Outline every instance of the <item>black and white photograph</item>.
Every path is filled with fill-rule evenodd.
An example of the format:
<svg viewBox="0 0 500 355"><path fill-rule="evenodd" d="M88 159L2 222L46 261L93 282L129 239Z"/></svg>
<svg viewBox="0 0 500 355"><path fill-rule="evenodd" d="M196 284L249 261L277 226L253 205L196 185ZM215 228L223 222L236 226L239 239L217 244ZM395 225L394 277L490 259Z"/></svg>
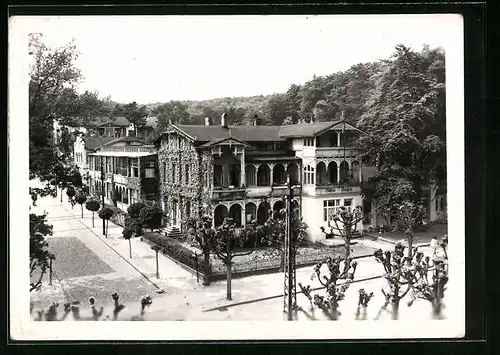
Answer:
<svg viewBox="0 0 500 355"><path fill-rule="evenodd" d="M14 16L9 19L9 193L10 333L15 340L184 340L458 338L465 336L465 271L463 25L459 14L422 15Z"/></svg>

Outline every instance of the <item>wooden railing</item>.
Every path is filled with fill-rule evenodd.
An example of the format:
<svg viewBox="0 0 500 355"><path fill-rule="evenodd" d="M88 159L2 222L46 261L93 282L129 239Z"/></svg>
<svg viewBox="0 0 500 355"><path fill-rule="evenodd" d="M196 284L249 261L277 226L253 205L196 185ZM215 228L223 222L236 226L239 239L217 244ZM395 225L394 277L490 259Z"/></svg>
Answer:
<svg viewBox="0 0 500 355"><path fill-rule="evenodd" d="M102 147L101 150L103 152L139 152L154 153L155 151L154 146L125 146L121 147Z"/></svg>

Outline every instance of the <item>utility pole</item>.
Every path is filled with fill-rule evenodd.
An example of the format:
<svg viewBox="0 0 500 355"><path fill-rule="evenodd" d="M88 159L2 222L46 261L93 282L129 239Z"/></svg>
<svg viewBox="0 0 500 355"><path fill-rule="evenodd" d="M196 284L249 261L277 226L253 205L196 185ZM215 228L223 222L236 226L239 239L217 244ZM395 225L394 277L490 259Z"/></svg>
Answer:
<svg viewBox="0 0 500 355"><path fill-rule="evenodd" d="M104 157L101 157L101 185L102 203L102 208L106 207L105 206L104 192L105 192L104 186L105 182L104 163ZM103 235L106 235L105 220L106 219L102 219L103 223Z"/></svg>
<svg viewBox="0 0 500 355"><path fill-rule="evenodd" d="M284 261L284 310L287 314L287 320L293 320L293 314L296 308L296 269L295 246L296 241L295 232L292 228L292 212L293 190L290 179L290 174L287 174L287 178L286 219L286 232L284 250L285 254Z"/></svg>

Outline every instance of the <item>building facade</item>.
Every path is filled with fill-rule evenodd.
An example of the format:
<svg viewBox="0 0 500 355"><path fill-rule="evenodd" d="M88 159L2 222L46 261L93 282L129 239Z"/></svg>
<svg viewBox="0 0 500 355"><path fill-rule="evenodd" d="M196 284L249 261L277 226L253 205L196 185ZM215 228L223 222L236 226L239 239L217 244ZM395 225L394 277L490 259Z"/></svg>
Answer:
<svg viewBox="0 0 500 355"><path fill-rule="evenodd" d="M169 125L166 131L153 141L157 148L160 177L160 198L164 211L170 216L168 224L182 229L185 218L211 214L215 226L220 225L225 217L232 217L239 227L253 220L262 225L272 212L284 207L287 175L290 175L296 202L308 227L309 238L314 241L326 238L319 227L326 227L339 207L343 206L349 209L362 204L360 183L362 178L358 153L351 145L361 131L347 122L341 121L283 126L233 126L227 124L227 116L222 116L221 125L211 125L208 118L205 125Z"/></svg>
<svg viewBox="0 0 500 355"><path fill-rule="evenodd" d="M159 188L157 154L154 146L145 144L141 139L132 137L122 137L103 144L88 155L88 185L91 193L101 197L104 193L105 203L114 204L125 212L132 203L143 201L158 202L157 193Z"/></svg>

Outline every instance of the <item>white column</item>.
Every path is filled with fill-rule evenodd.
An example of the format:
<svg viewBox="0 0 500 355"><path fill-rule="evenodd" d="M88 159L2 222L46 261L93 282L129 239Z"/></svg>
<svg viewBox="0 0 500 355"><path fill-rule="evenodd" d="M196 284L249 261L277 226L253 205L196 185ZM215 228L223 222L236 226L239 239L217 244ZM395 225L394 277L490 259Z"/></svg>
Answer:
<svg viewBox="0 0 500 355"><path fill-rule="evenodd" d="M246 186L245 171L245 158L244 149L243 147L243 152L241 153L240 160L240 188L242 184Z"/></svg>
<svg viewBox="0 0 500 355"><path fill-rule="evenodd" d="M337 183L340 183L340 164L338 164L337 167Z"/></svg>
<svg viewBox="0 0 500 355"><path fill-rule="evenodd" d="M274 164L271 164L270 171L270 186L272 186L273 182L273 176Z"/></svg>
<svg viewBox="0 0 500 355"><path fill-rule="evenodd" d="M362 180L361 164L361 161L358 166L359 168L359 182L363 181Z"/></svg>
<svg viewBox="0 0 500 355"><path fill-rule="evenodd" d="M244 203L241 211L241 226L244 227L246 222L246 207Z"/></svg>
<svg viewBox="0 0 500 355"><path fill-rule="evenodd" d="M341 132L339 131L337 131L337 146L340 147L341 139Z"/></svg>

